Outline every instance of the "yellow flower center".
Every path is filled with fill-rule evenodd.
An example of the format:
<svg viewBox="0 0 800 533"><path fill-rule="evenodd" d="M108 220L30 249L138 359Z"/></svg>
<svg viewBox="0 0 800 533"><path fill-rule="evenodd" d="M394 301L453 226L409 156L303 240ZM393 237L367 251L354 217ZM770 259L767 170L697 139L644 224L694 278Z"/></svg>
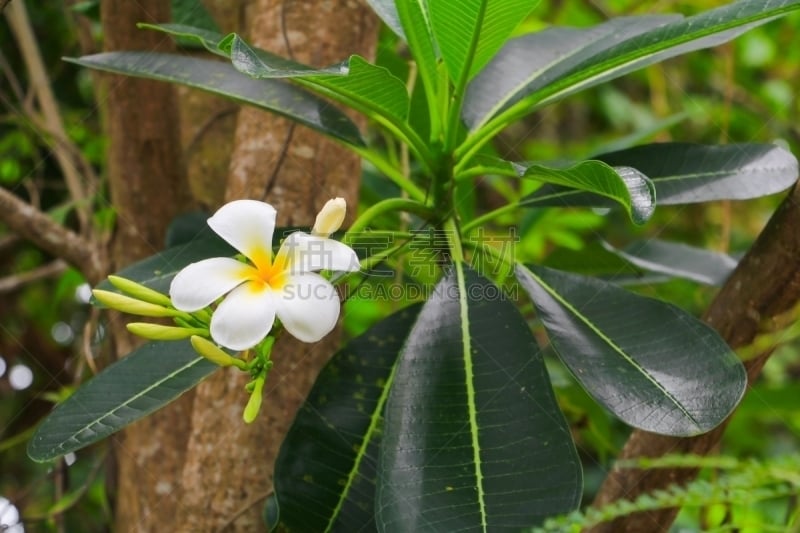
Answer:
<svg viewBox="0 0 800 533"><path fill-rule="evenodd" d="M254 289L261 290L267 288L277 291L282 289L287 284L289 272L285 254L279 254L273 259L270 252L257 251L259 252L252 253L250 258L254 265L258 273L257 278L251 280L254 284Z"/></svg>

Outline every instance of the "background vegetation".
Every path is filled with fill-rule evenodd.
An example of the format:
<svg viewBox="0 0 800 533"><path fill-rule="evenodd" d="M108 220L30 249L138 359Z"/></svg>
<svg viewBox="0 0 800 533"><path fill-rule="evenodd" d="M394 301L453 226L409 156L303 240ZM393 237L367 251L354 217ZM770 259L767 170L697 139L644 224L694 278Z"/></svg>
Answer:
<svg viewBox="0 0 800 533"><path fill-rule="evenodd" d="M583 156L654 139L705 142L784 142L794 154L800 153L800 47L795 46L800 19L797 14L751 31L730 44L669 61L567 99L505 132L496 148L508 159L552 160ZM103 363L104 323L88 305L88 286L79 273L0 226L0 496L16 505L27 531L104 531L112 523L103 446L96 446L56 465L35 464L27 458L24 447L33 427L58 399ZM37 81L22 59L20 38L3 21L0 30L0 184L69 227L89 224L101 236L112 230L114 217L106 197L103 97L90 72L61 61L61 56L79 56L103 40L95 3L28 3L28 13L67 139L54 135L50 115L31 104ZM593 245L599 232L621 246L636 238L658 237L686 242L737 255L752 243L781 198L773 197L745 203L721 202L683 207L661 207L649 224L635 229L622 216L580 211L533 209L520 220L499 220L498 233L513 223L520 227L519 255L537 260L568 261L572 252ZM719 453L743 460L771 461L800 453L800 357L796 343L786 342L771 359L754 390L747 395L727 431ZM584 502L589 503L630 430L591 401L555 361L550 369L557 395L576 435L587 481ZM707 530L738 524L744 531L784 530L792 521L797 528L797 484L785 494L756 503L749 499L726 505L694 493L677 523L683 528ZM564 0L543 3L523 25L528 30L551 24L583 26L624 14L680 12L689 15L727 2L712 0L685 2L674 0ZM715 292L684 280L642 285L638 288L701 314ZM72 205L68 191L69 179L55 154L65 149L73 160L99 177L88 206ZM354 299L345 306L345 335L360 333L379 316L383 304ZM501 196L516 198L529 192L486 178L472 199L471 209L486 210ZM390 32L381 32L377 61L388 66L401 64L404 56ZM366 169L360 195L366 207L385 195L384 184ZM190 3L175 2L175 17L206 17ZM736 467L715 466L704 471L705 480L715 481ZM8 507L0 498L0 525L12 525ZM92 214L88 222L80 220L83 210Z"/></svg>

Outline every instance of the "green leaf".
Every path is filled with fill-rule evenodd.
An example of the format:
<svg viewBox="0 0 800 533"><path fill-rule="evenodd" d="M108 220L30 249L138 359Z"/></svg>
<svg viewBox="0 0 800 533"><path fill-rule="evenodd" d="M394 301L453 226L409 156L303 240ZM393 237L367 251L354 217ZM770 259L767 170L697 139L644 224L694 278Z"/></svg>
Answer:
<svg viewBox="0 0 800 533"><path fill-rule="evenodd" d="M470 130L478 129L490 119L520 99L529 92L542 89L588 58L612 47L625 40L671 22L682 19L681 15L657 15L653 16L620 17L589 28L554 27L509 40L486 67L468 86L465 103L462 115Z"/></svg>
<svg viewBox="0 0 800 533"><path fill-rule="evenodd" d="M359 56L353 55L346 64L335 66L329 69L316 70L299 64L293 68L286 68L285 60L275 63L271 58L252 48L239 37L234 35L231 45L231 61L235 68L241 72L255 78L266 79L281 77L292 78L302 81L311 88L325 90L328 95L372 117L381 116L391 118L394 123L403 123L408 115L409 99L405 84L386 69L372 64Z"/></svg>
<svg viewBox="0 0 800 533"><path fill-rule="evenodd" d="M729 255L686 245L681 243L676 243L655 239L632 243L621 250L616 249L606 244L607 249L639 268L652 272L656 272L714 286L721 286L736 267L737 261Z"/></svg>
<svg viewBox="0 0 800 533"><path fill-rule="evenodd" d="M275 467L275 487L278 505L282 524L295 531L375 531L374 514L375 480L383 410L393 380L396 361L405 339L419 312L421 305L415 304L386 318L337 352L319 375L306 401L299 411L282 445Z"/></svg>
<svg viewBox="0 0 800 533"><path fill-rule="evenodd" d="M201 0L171 0L171 8L172 20L176 23L190 25L207 29L215 32L218 28L213 18L205 7Z"/></svg>
<svg viewBox="0 0 800 533"><path fill-rule="evenodd" d="M147 52L109 52L77 58L67 58L66 61L87 67L114 73L175 83L199 89L284 116L348 145L364 146L357 127L346 115L326 101L280 80L255 80L239 72L231 65L216 61L178 55Z"/></svg>
<svg viewBox="0 0 800 533"><path fill-rule="evenodd" d="M457 87L462 86L461 79L469 80L482 68L501 47L513 30L530 12L538 2L533 0L463 0L457 3L450 0L428 0L432 31L451 79Z"/></svg>
<svg viewBox="0 0 800 533"><path fill-rule="evenodd" d="M430 17L425 0L399 0L396 5L397 12L404 29L407 42L418 67L422 80L424 84L429 106L435 106L438 89L438 56L432 31Z"/></svg>
<svg viewBox="0 0 800 533"><path fill-rule="evenodd" d="M673 205L726 199L739 200L760 197L778 192L790 186L798 179L798 160L788 151L775 145L761 144L705 145L685 143L654 143L594 157L610 165L628 165L636 168L648 176L654 185L659 205ZM525 206L571 206L612 207L613 203L606 198L572 188L547 185L522 200Z"/></svg>
<svg viewBox="0 0 800 533"><path fill-rule="evenodd" d="M522 177L535 179L549 184L576 189L606 198L621 205L634 223L641 224L647 221L654 212L656 203L656 190L648 177L634 168L626 166L612 167L600 161L585 161L565 169L557 169L536 165L527 166L521 173ZM521 205L536 204L535 200L529 203L528 198L536 199L536 195L540 193L541 189L522 201Z"/></svg>
<svg viewBox="0 0 800 533"><path fill-rule="evenodd" d="M654 181L660 205L684 204L724 199L736 200L760 197L779 192L794 184L798 176L798 162L795 156L782 147L771 144L755 144L705 145L686 143L654 143L596 156L600 160L612 166L623 165L635 167Z"/></svg>
<svg viewBox="0 0 800 533"><path fill-rule="evenodd" d="M577 508L581 491L581 469L568 429L555 401L542 358L529 327L514 305L502 297L502 290L461 263L456 263L424 306L408 338L399 361L386 410L378 478L377 515L379 531L495 531L518 530L541 522L545 517Z"/></svg>
<svg viewBox="0 0 800 533"><path fill-rule="evenodd" d="M215 371L219 367L196 355L188 340L177 342L152 342L144 345L104 370L87 382L52 412L37 429L28 446L28 455L35 461L48 461L96 442L173 401Z"/></svg>
<svg viewBox="0 0 800 533"><path fill-rule="evenodd" d="M585 89L616 78L640 68L689 52L722 44L753 28L778 18L800 7L800 0L742 0L684 19L645 18L640 21L610 22L600 28L606 33L598 39L586 34L575 38L579 45L563 56L552 48L550 53L551 61L518 78L515 83L503 84L506 91L491 91L494 97L480 97L484 102L476 106L480 111L470 112L469 122L473 132L480 132L460 147L458 157L462 156L512 121L543 106ZM497 66L485 69L482 91L489 91L488 84L496 82L539 51L523 44L510 45L495 58ZM639 25L647 26L647 32L637 32ZM561 41L568 41L569 37L562 33L559 37ZM621 32L624 38L618 40L614 34Z"/></svg>
<svg viewBox="0 0 800 533"><path fill-rule="evenodd" d="M713 329L671 304L636 295L607 282L541 267L517 265L516 275L522 286L531 297L554 349L576 378L593 397L626 423L648 431L675 436L690 436L708 431L723 421L731 412L743 395L747 382L744 368L736 356Z"/></svg>

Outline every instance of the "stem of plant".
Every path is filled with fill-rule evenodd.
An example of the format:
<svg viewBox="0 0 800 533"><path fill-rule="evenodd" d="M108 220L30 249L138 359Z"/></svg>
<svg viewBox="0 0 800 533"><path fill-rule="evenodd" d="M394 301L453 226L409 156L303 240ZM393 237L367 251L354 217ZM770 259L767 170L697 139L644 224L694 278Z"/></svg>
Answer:
<svg viewBox="0 0 800 533"><path fill-rule="evenodd" d="M347 232L343 240L348 241L351 235L354 235L364 230L372 220L381 215L389 212L398 211L404 211L416 214L424 218L428 218L432 217L434 213L431 208L418 201L409 199L399 198L391 198L379 202L373 205L364 212L351 226Z"/></svg>

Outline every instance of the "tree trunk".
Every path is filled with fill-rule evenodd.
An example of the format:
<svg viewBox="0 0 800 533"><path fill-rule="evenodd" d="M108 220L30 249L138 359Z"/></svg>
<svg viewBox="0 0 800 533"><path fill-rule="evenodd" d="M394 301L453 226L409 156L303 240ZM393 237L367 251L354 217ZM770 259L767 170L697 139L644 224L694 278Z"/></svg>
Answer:
<svg viewBox="0 0 800 533"><path fill-rule="evenodd" d="M253 531L263 528L262 512L265 500L272 490L272 468L282 440L319 371L337 346L337 335L332 334L316 344L305 344L284 335L273 351L274 365L265 388L264 406L258 420L247 426L242 421L242 411L248 397L243 388L248 376L236 371L220 371L197 388L192 416L192 433L188 445L182 483L184 489L177 523L186 531ZM316 133L273 115L245 108L239 114L225 199L252 198L267 201L278 209L278 226L311 225L318 210L331 197L344 197L354 212L360 180L360 161L354 154ZM365 4L344 0L325 2L303 2L259 0L251 13L249 35L255 45L314 66L323 66L343 59L354 53L370 56L376 46L378 23Z"/></svg>
<svg viewBox="0 0 800 533"><path fill-rule="evenodd" d="M248 397L243 388L246 376L242 373L221 371L167 408L130 427L114 444L119 465L116 531L254 531L264 529L260 511L271 489L273 464L281 441L319 370L336 346L335 333L314 346L283 337L273 352L275 364L268 379L261 416L252 424L245 425L241 415ZM109 86L109 121L112 197L118 209L118 232L113 242L116 268L162 249L165 224L188 205L189 188L184 180L174 93L170 86L114 77ZM360 180L359 158L315 133L263 112L244 108L239 114L225 195L228 200L247 197L268 201L278 209L279 225L311 225L319 208L331 197L343 196L354 212ZM352 53L370 56L376 47L378 23L365 3L346 0L307 2L259 0L250 6L249 33L254 44L319 67L347 58ZM156 0L114 3L109 0L102 4L106 49L155 49L167 41L158 33L135 30L134 22L168 20L167 3ZM131 346L120 333L118 353L125 353ZM194 191L207 204L218 194Z"/></svg>
<svg viewBox="0 0 800 533"><path fill-rule="evenodd" d="M111 198L117 214L116 229L111 243L112 271L163 249L165 230L173 216L190 208L190 200L179 141L177 106L174 88L166 84L120 76L105 76L100 101L105 101L109 141L108 174ZM116 531L157 531L164 515L170 515L178 502L171 499L172 490L179 475L188 436L191 393L158 413L128 428L113 439L114 455L117 465L116 478L117 500ZM170 20L169 3L161 0L140 0L136 2L119 2L104 0L100 7L106 50L163 50L169 48L171 41L158 33L138 30L136 22L166 22ZM132 349L135 342L123 327L128 320L112 314L111 329L117 355L124 355Z"/></svg>

